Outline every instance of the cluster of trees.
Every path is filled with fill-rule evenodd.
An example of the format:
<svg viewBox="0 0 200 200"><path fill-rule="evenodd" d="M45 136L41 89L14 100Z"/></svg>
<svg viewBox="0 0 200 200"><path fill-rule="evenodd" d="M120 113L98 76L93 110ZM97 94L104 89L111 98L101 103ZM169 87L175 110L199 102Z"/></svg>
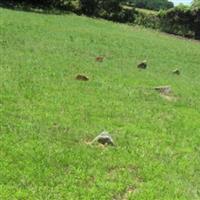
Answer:
<svg viewBox="0 0 200 200"><path fill-rule="evenodd" d="M179 6L181 7L176 7L165 12L160 12L158 16L159 16L160 20L160 29L165 32L171 33L184 36L187 37L193 37L197 39L200 39L200 8L194 9L189 7Z"/></svg>
<svg viewBox="0 0 200 200"><path fill-rule="evenodd" d="M8 3L15 4L26 7L47 9L56 9L68 11L72 11L78 14L84 14L89 16L93 16L103 18L110 20L121 22L132 22L134 21L135 13L135 8L134 6L130 7L125 7L126 3L130 0L0 0L1 1L3 1L8 4Z"/></svg>
<svg viewBox="0 0 200 200"><path fill-rule="evenodd" d="M195 0L192 5L191 7L182 5L166 10L162 10L159 12L144 12L140 11L137 15L136 19L133 23L140 25L150 28L158 29L164 32L165 32L186 37L194 38L200 40L200 8L199 4L200 0Z"/></svg>
<svg viewBox="0 0 200 200"><path fill-rule="evenodd" d="M90 14L97 10L102 8L114 10L118 10L120 4L126 3L134 5L136 7L150 9L157 10L162 9L166 9L170 8L174 6L173 3L167 0L1 0L1 1L17 3L40 7L62 8L66 9L67 7L68 9L73 7L73 5L79 5L82 7L83 11Z"/></svg>
<svg viewBox="0 0 200 200"><path fill-rule="evenodd" d="M52 9L56 8L57 9L68 9L71 4L73 0L0 0L5 6L11 6L24 7L29 8L27 7L34 8L41 8L46 9L44 8Z"/></svg>
<svg viewBox="0 0 200 200"><path fill-rule="evenodd" d="M86 14L86 15L99 17L115 21L122 22L132 22L134 21L135 13L135 9L134 7L130 7L128 8L123 6L127 3L127 0L79 0L79 6L82 13Z"/></svg>
<svg viewBox="0 0 200 200"><path fill-rule="evenodd" d="M107 8L109 6L112 10L114 7L114 9L118 7L119 4L125 4L130 5L133 7L148 9L155 10L166 9L173 8L174 6L173 2L166 0L80 0L81 4L87 7L86 9L91 8L93 7L94 9L104 7L105 4Z"/></svg>
<svg viewBox="0 0 200 200"><path fill-rule="evenodd" d="M168 9L174 7L174 6L173 2L166 0L130 0L130 2L134 3L132 4L139 8L151 9L152 10Z"/></svg>
<svg viewBox="0 0 200 200"><path fill-rule="evenodd" d="M98 17L120 22L128 22L137 24L152 28L158 29L162 31L170 33L184 36L189 37L193 37L200 40L200 0L193 0L192 6L181 6L173 7L173 4L166 0L0 0L0 2L4 1L6 3L20 4L21 5L40 8L49 8L66 10L75 12L79 14L85 14L85 15ZM161 9L161 12L143 12L143 10L138 10L134 8L136 7L145 8L157 10Z"/></svg>

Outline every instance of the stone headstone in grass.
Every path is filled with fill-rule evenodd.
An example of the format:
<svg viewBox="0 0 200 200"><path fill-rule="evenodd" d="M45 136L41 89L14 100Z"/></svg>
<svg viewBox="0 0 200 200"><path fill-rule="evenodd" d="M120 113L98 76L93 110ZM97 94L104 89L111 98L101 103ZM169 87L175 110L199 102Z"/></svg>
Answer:
<svg viewBox="0 0 200 200"><path fill-rule="evenodd" d="M171 72L176 75L180 75L180 70L178 69L176 69Z"/></svg>
<svg viewBox="0 0 200 200"><path fill-rule="evenodd" d="M100 56L96 57L95 61L96 59L96 62L103 62L104 61L104 57L103 56Z"/></svg>
<svg viewBox="0 0 200 200"><path fill-rule="evenodd" d="M108 132L105 131L101 133L90 143L93 144L96 142L97 142L104 145L112 145L113 147L114 143L113 140L111 136Z"/></svg>
<svg viewBox="0 0 200 200"><path fill-rule="evenodd" d="M145 60L143 61L136 66L140 69L146 69L147 67L147 61Z"/></svg>
<svg viewBox="0 0 200 200"><path fill-rule="evenodd" d="M172 94L171 93L172 91L171 86L160 86L153 88L161 94L166 95Z"/></svg>
<svg viewBox="0 0 200 200"><path fill-rule="evenodd" d="M76 76L76 80L85 81L89 81L89 78L87 76L79 74L79 75Z"/></svg>

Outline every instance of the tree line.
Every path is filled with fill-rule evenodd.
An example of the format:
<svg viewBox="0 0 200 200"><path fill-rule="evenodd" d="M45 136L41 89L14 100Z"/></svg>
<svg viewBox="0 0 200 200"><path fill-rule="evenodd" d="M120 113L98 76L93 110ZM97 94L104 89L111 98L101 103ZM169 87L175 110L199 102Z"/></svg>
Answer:
<svg viewBox="0 0 200 200"><path fill-rule="evenodd" d="M191 7L182 5L174 7L168 0L0 0L0 6L3 1L6 4L37 8L48 9L55 9L76 12L74 13L80 14L84 14L89 16L102 18L114 21L125 23L138 24L147 27L151 28L158 29L165 32L192 38L200 39L200 0L193 0ZM144 12L146 11L136 9L136 7L152 9L157 10L161 10L158 12Z"/></svg>
<svg viewBox="0 0 200 200"><path fill-rule="evenodd" d="M158 12L147 12L141 11L137 13L137 16L134 22L136 24L144 26L148 28L158 29L164 32L165 32L186 37L193 38L200 40L200 0L194 0L191 6L184 6L183 4L167 10L161 10Z"/></svg>
<svg viewBox="0 0 200 200"><path fill-rule="evenodd" d="M147 9L153 10L168 9L174 7L174 6L173 2L166 0L132 0L128 1L134 4L132 5L135 5L135 7Z"/></svg>
<svg viewBox="0 0 200 200"><path fill-rule="evenodd" d="M45 8L62 8L67 9L71 8L75 5L76 5L83 9L84 12L90 13L92 8L93 9L94 9L102 7L108 7L113 10L114 9L120 9L117 7L121 4L131 4L135 6L136 7L142 8L155 10L164 9L168 9L174 7L173 3L167 0L0 0L0 1L16 3L21 4L28 5Z"/></svg>

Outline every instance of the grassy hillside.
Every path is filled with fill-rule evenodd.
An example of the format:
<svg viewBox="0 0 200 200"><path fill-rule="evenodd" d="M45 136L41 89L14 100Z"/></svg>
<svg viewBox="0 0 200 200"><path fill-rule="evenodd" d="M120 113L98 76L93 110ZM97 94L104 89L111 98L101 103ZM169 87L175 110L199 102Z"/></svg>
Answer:
<svg viewBox="0 0 200 200"><path fill-rule="evenodd" d="M128 199L141 200L170 200L174 199L191 200L200 199L200 43L181 39L144 29L71 15L47 15L12 11L0 8L0 163L0 199L4 200L23 199L59 200L63 199L70 200L124 200ZM103 130L109 131L116 142L116 147L103 147L99 145L87 145L93 138ZM173 90L173 98L169 99L164 98L151 88L160 85L170 85ZM144 59L148 60L149 68L142 71L137 69L137 63ZM76 74L86 74L90 80L85 82L75 80ZM181 68L181 76L172 75L171 71L176 68ZM100 63L95 61L96 57L101 55L105 56L104 62Z"/></svg>

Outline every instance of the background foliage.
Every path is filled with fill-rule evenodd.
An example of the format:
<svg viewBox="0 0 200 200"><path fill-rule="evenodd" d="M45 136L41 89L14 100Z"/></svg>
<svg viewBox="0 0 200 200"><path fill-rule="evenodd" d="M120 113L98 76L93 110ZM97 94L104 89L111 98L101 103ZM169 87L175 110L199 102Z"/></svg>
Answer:
<svg viewBox="0 0 200 200"><path fill-rule="evenodd" d="M193 0L192 5L193 8L200 8L200 0Z"/></svg>
<svg viewBox="0 0 200 200"><path fill-rule="evenodd" d="M4 2L5 4L25 6L23 7L29 7L47 9L54 9L70 11L74 12L78 14L84 14L89 16L102 18L118 22L129 23L141 25L150 28L158 29L165 32L192 38L200 39L200 0L194 0L191 7L181 5L173 8L173 3L167 0L101 0L25 0L0 0L0 2ZM159 10L159 12L154 12L142 9L136 9L136 7L150 9L155 10Z"/></svg>
<svg viewBox="0 0 200 200"><path fill-rule="evenodd" d="M149 9L153 10L168 9L174 7L174 4L171 2L167 0L130 0L130 2L132 2L136 7L141 8Z"/></svg>

